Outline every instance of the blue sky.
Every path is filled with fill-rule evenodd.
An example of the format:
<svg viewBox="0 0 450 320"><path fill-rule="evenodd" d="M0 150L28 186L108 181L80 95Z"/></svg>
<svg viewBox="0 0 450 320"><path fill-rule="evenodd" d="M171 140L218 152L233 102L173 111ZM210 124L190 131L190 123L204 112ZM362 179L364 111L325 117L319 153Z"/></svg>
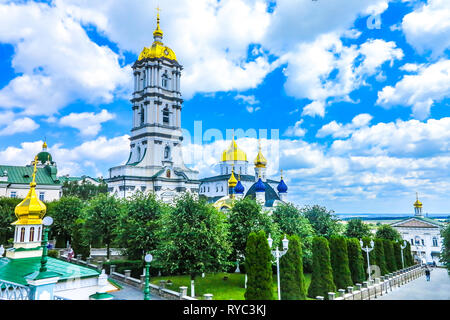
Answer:
<svg viewBox="0 0 450 320"><path fill-rule="evenodd" d="M238 143L252 161L257 151L257 136L250 133L268 129L269 134L262 139L263 150L269 161L269 174L277 179L281 168L289 188L289 199L298 205L320 204L341 213L410 213L418 191L428 213L447 213L450 203L448 193L450 186L450 37L450 2L442 0L417 1L397 0L337 0L333 1L289 0L272 1L256 0L180 0L161 3L161 27L164 32L164 43L173 49L184 68L181 83L184 100L182 124L191 137L200 120L203 134L218 132L225 138L226 130L237 129ZM47 140L60 174L106 176L109 167L124 163L128 157L131 122L131 66L144 46L151 46L157 1L88 1L84 0L26 1L0 1L0 156L4 164L27 164L41 148L43 139ZM204 135L201 142L185 139L184 152L185 164L200 171L200 178L213 174L221 152L229 143L221 138L205 141ZM271 130L278 133L279 140L270 134Z"/></svg>

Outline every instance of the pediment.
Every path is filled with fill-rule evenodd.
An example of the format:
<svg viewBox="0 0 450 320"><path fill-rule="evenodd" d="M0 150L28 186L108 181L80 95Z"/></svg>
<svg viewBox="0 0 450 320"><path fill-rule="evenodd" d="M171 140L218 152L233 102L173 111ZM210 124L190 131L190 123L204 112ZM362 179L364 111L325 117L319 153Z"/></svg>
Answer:
<svg viewBox="0 0 450 320"><path fill-rule="evenodd" d="M392 224L393 227L399 227L418 228L438 228L438 225L428 222L414 218L412 218Z"/></svg>

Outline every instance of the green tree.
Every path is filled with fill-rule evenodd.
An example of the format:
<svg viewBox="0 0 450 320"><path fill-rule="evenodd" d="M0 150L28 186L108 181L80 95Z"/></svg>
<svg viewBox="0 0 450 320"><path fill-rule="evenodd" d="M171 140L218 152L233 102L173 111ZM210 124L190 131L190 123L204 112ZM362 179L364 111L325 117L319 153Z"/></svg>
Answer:
<svg viewBox="0 0 450 320"><path fill-rule="evenodd" d="M5 244L12 241L14 234L14 226L10 225L17 219L15 215L15 208L23 199L3 197L0 197L0 244Z"/></svg>
<svg viewBox="0 0 450 320"><path fill-rule="evenodd" d="M370 227L366 224L360 219L350 219L347 223L345 227L345 231L344 235L349 238L354 238L361 239L364 237L369 237L371 236Z"/></svg>
<svg viewBox="0 0 450 320"><path fill-rule="evenodd" d="M366 279L365 272L365 268L363 256L363 252L362 252L359 240L355 238L347 239L347 247L349 264L352 280L354 284L358 283L362 283Z"/></svg>
<svg viewBox="0 0 450 320"><path fill-rule="evenodd" d="M110 259L110 248L112 243L116 240L117 236L116 229L117 231L118 222L124 208L122 201L113 196L106 194L99 194L90 200L84 208L85 216L86 220L84 226L86 229L86 235L90 237L91 243L98 241L106 245L107 253L107 259Z"/></svg>
<svg viewBox="0 0 450 320"><path fill-rule="evenodd" d="M449 223L446 227L441 230L441 236L443 239L443 246L442 248L440 260L444 265L446 267L449 274L450 276L450 225Z"/></svg>
<svg viewBox="0 0 450 320"><path fill-rule="evenodd" d="M280 276L281 298L283 300L305 300L306 298L305 281L303 272L302 249L300 240L298 236L288 236L289 244L289 248L287 252L280 260Z"/></svg>
<svg viewBox="0 0 450 320"><path fill-rule="evenodd" d="M407 242L406 245L406 247L403 252L405 261L405 266L410 266L414 265L414 261L411 249L411 246L409 242Z"/></svg>
<svg viewBox="0 0 450 320"><path fill-rule="evenodd" d="M345 289L349 286L353 286L349 265L347 245L347 242L345 238L341 236L331 236L329 241L330 253L331 264L333 272L333 279L337 289Z"/></svg>
<svg viewBox="0 0 450 320"><path fill-rule="evenodd" d="M341 224L339 219L334 215L334 211L330 210L330 211L324 207L317 205L311 206L306 206L301 209L301 211L303 214L309 221L318 236L323 236L327 238L331 237L333 235L338 235L343 232L344 226Z"/></svg>
<svg viewBox="0 0 450 320"><path fill-rule="evenodd" d="M394 241L399 241L403 240L399 232L391 226L387 224L382 224L384 225L379 226L376 232L375 237L381 239L386 239Z"/></svg>
<svg viewBox="0 0 450 320"><path fill-rule="evenodd" d="M85 179L84 178L81 182L77 181L66 181L63 183L62 192L64 196L72 196L77 197L83 200L88 200L100 194L106 194L108 190L107 184L101 178L98 186Z"/></svg>
<svg viewBox="0 0 450 320"><path fill-rule="evenodd" d="M85 259L90 256L90 243L89 238L90 240L89 231L86 229L85 224L86 222L85 217L79 217L74 223L72 227L71 240L71 246L75 254L76 255L81 254L83 259Z"/></svg>
<svg viewBox="0 0 450 320"><path fill-rule="evenodd" d="M202 199L197 200L190 193L186 193L175 200L175 207L170 211L164 212L162 216L161 231L160 238L163 239L158 246L156 262L159 262L158 266L160 266L172 273L189 274L192 280L195 280L196 276L202 273L223 271L229 265L227 258L230 253L230 248L228 240L228 226L226 222L226 217L222 212L218 212L214 207Z"/></svg>
<svg viewBox="0 0 450 320"><path fill-rule="evenodd" d="M327 239L323 237L315 237L313 240L313 271L310 285L308 289L308 297L315 298L318 296L322 296L326 299L328 299L328 292L336 292L336 287L333 280L333 274L330 259L330 251Z"/></svg>
<svg viewBox="0 0 450 320"><path fill-rule="evenodd" d="M158 244L158 231L161 227L161 218L163 214L169 210L169 207L161 201L156 199L155 195L151 193L146 194L138 193L133 195L130 199L125 200L125 210L123 210L119 220L117 231L118 237L118 243L121 248L125 248L126 253L131 260L138 260L142 258L145 253L156 249Z"/></svg>
<svg viewBox="0 0 450 320"><path fill-rule="evenodd" d="M384 249L384 244L382 239L375 239L374 242L374 250L373 250L375 258L375 263L380 269L381 276L386 274L389 273L386 263Z"/></svg>
<svg viewBox="0 0 450 320"><path fill-rule="evenodd" d="M82 217L82 211L84 206L84 202L78 198L73 196L64 196L58 200L50 202L47 206L47 214L53 218L54 222L51 229L51 234L57 238L57 242L56 247L60 248L66 246L67 241L72 242L72 234L73 234L75 225L77 220Z"/></svg>
<svg viewBox="0 0 450 320"><path fill-rule="evenodd" d="M272 214L273 220L279 227L282 234L295 235L299 236L301 240L303 256L303 265L305 269L310 272L312 271L312 239L315 234L315 232L308 219L303 216L299 208L290 203L282 203L276 207Z"/></svg>
<svg viewBox="0 0 450 320"><path fill-rule="evenodd" d="M230 212L228 220L230 227L230 239L232 247L232 253L231 260L236 261L240 256L245 254L247 240L250 233L262 230L267 234L271 234L275 246L280 243L281 237L278 225L274 223L272 217L262 210L261 205L253 199L245 198L238 201L237 200Z"/></svg>
<svg viewBox="0 0 450 320"><path fill-rule="evenodd" d="M385 239L382 239L384 248L384 250L386 265L388 272L394 272L398 270L394 252L393 241Z"/></svg>
<svg viewBox="0 0 450 320"><path fill-rule="evenodd" d="M249 234L245 254L245 267L248 279L247 282L247 287L244 296L246 300L274 300L272 273L272 255L270 250L265 232L262 230L257 233L253 232Z"/></svg>

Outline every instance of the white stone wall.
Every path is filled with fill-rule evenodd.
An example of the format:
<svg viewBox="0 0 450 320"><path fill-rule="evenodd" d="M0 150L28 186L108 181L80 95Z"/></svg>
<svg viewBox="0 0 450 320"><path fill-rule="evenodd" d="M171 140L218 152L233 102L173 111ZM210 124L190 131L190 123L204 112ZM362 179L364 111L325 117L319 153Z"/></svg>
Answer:
<svg viewBox="0 0 450 320"><path fill-rule="evenodd" d="M8 197L12 197L15 192L15 198L25 198L29 191L29 185L27 184L21 185L23 184L11 184L8 188L7 185L0 185L0 196ZM55 186L37 185L36 189L36 193L38 197L42 191L44 194L44 201L49 202L54 201L52 200L57 200L61 197L62 193L62 186Z"/></svg>

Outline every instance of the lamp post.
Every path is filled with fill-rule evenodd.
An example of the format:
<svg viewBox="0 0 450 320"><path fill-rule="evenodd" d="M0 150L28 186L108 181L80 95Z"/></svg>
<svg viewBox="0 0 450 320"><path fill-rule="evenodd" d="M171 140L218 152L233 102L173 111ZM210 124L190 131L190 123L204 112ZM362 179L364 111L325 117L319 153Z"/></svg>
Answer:
<svg viewBox="0 0 450 320"><path fill-rule="evenodd" d="M370 261L369 252L371 252L374 248L374 242L372 239L370 242L371 247L366 246L365 248L362 239L360 239L360 245L362 249L363 250L365 251L367 256L368 269L369 279L369 283L371 280L371 274Z"/></svg>
<svg viewBox="0 0 450 320"><path fill-rule="evenodd" d="M2 244L0 247L0 258L4 256L3 255L5 251L4 247L3 246Z"/></svg>
<svg viewBox="0 0 450 320"><path fill-rule="evenodd" d="M277 268L277 277L278 295L278 300L281 300L280 278L279 264L279 260L283 255L287 253L289 240L286 239L286 234L285 237L282 241L283 249L283 251L279 251L278 246L275 251L271 251L272 255L276 258ZM269 233L268 243L270 248L272 248L273 241Z"/></svg>
<svg viewBox="0 0 450 320"><path fill-rule="evenodd" d="M42 243L43 249L43 253L41 259L41 266L39 272L47 272L48 251L47 245L48 243L48 235L50 228L50 227L53 223L53 219L49 216L48 216L44 218L42 222L44 226L44 237Z"/></svg>
<svg viewBox="0 0 450 320"><path fill-rule="evenodd" d="M402 262L402 266L403 270L405 268L404 261L404 257L403 250L407 247L407 243L406 240L403 240L402 244L400 245L401 251Z"/></svg>
<svg viewBox="0 0 450 320"><path fill-rule="evenodd" d="M150 263L153 259L152 255L151 254L147 254L144 258L145 262L145 268L146 272L145 277L144 299L145 300L150 300L149 280L150 277L149 272L150 267Z"/></svg>

